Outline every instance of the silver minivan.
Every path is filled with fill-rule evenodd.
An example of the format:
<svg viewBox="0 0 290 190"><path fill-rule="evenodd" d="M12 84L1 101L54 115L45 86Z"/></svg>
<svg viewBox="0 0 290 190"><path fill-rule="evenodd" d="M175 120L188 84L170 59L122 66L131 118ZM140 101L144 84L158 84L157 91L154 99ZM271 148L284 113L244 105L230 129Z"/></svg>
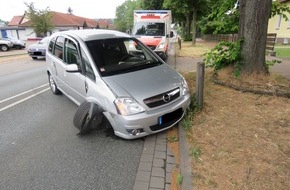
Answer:
<svg viewBox="0 0 290 190"><path fill-rule="evenodd" d="M84 134L97 126L101 126L105 123L113 129L115 135L127 139L132 139L141 137L163 131L173 126L182 119L190 103L190 96L188 86L182 75L168 65L144 44L135 38L125 33L111 30L93 29L66 31L54 33L50 38L46 55L46 61L48 65L47 71L50 87L54 94L64 94L79 106L74 118L74 125L80 130L80 134Z"/></svg>

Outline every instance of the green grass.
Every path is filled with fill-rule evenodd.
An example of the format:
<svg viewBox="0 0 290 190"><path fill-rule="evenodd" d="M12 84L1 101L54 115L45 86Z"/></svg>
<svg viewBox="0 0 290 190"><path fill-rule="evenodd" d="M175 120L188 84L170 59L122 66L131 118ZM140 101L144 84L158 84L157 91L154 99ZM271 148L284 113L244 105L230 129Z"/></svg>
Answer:
<svg viewBox="0 0 290 190"><path fill-rule="evenodd" d="M174 142L178 141L178 137L177 137L173 135L171 135L170 137L169 135L168 141L170 142Z"/></svg>
<svg viewBox="0 0 290 190"><path fill-rule="evenodd" d="M181 184L183 180L183 175L182 177L181 173L178 173L177 179L177 183L180 185Z"/></svg>
<svg viewBox="0 0 290 190"><path fill-rule="evenodd" d="M289 48L287 47L276 47L276 49L275 47L276 57L281 58L289 58L290 60L290 46Z"/></svg>
<svg viewBox="0 0 290 190"><path fill-rule="evenodd" d="M191 156L196 160L194 161L198 161L201 154L201 150L198 146L194 145L191 149Z"/></svg>

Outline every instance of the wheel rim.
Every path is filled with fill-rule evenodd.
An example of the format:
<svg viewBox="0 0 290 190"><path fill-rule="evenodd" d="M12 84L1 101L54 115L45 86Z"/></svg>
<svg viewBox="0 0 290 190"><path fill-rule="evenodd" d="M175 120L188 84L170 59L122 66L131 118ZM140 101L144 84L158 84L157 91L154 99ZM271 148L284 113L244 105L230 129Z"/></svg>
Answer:
<svg viewBox="0 0 290 190"><path fill-rule="evenodd" d="M54 93L56 89L56 85L51 75L50 75L49 79L51 91L52 90Z"/></svg>
<svg viewBox="0 0 290 190"><path fill-rule="evenodd" d="M9 49L5 46L3 46L2 49L2 51L7 51Z"/></svg>

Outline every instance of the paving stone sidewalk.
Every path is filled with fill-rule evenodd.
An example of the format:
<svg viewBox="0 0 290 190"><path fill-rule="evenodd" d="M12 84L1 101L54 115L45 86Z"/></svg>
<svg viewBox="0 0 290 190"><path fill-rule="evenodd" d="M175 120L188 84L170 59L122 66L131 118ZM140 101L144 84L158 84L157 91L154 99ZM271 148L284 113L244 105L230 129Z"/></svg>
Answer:
<svg viewBox="0 0 290 190"><path fill-rule="evenodd" d="M149 136L145 138L144 146L139 165L133 190L169 190L171 182L171 174L174 168L177 167L176 162L174 155L171 151L167 144L167 140L166 131L164 132Z"/></svg>

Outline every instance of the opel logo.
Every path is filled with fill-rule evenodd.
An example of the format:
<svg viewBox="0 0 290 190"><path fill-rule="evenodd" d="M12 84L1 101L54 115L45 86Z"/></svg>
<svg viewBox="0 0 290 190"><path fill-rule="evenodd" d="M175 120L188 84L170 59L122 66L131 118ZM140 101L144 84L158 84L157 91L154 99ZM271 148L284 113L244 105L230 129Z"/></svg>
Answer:
<svg viewBox="0 0 290 190"><path fill-rule="evenodd" d="M170 95L168 94L164 94L163 97L163 101L165 102L169 102L170 100Z"/></svg>

